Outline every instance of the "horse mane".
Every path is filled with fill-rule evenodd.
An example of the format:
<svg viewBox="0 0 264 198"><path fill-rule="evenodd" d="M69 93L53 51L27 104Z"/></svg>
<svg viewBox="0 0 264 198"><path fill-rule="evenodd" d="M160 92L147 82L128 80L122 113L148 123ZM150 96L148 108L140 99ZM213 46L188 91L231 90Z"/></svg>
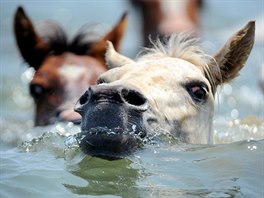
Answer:
<svg viewBox="0 0 264 198"><path fill-rule="evenodd" d="M158 38L155 42L151 39L152 48L145 48L139 53L138 57L138 61L169 57L182 59L189 62L193 64L203 71L212 86L213 92L216 88L211 71L208 64L214 62L215 62L213 57L209 55L201 48L201 44L199 39L190 34L186 33L178 33L172 35L169 37L162 38L162 40Z"/></svg>
<svg viewBox="0 0 264 198"><path fill-rule="evenodd" d="M71 52L75 54L82 55L89 55L89 50L92 44L103 36L104 31L98 31L96 27L99 24L87 24L81 27L77 33L73 38L69 40L68 36L61 26L56 23L52 21L45 21L41 24L40 31L41 37L46 43L49 47L49 54L52 54L59 55L65 52Z"/></svg>

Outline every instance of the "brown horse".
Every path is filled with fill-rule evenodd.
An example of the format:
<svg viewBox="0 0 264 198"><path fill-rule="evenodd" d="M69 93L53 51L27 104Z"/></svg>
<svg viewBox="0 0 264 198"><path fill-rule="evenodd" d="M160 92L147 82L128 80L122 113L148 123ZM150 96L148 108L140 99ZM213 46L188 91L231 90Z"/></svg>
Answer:
<svg viewBox="0 0 264 198"><path fill-rule="evenodd" d="M79 100L74 109L82 115L80 147L88 154L106 156L121 156L134 150L141 145L141 138L154 136L158 134L168 134L174 137L180 142L197 144L212 143L213 128L214 100L217 87L234 79L243 67L250 53L254 43L255 27L255 22L251 21L228 40L222 49L214 56L207 55L199 46L196 39L184 34L173 35L165 44L159 41L150 49L140 56L138 60L134 61L116 52L110 42L106 56L107 64L112 68L100 76L96 85L90 87Z"/></svg>
<svg viewBox="0 0 264 198"><path fill-rule="evenodd" d="M149 35L153 38L164 35L170 35L177 32L188 31L197 31L199 28L199 17L203 2L202 0L130 0L134 6L140 10L141 15L142 19L144 44L146 47L150 45Z"/></svg>
<svg viewBox="0 0 264 198"><path fill-rule="evenodd" d="M24 60L30 67L34 68L35 73L30 83L30 93L34 100L36 106L35 115L35 125L46 125L51 124L58 120L68 120L73 121L79 119L79 115L73 111L74 104L88 86L95 84L97 77L108 69L105 66L104 56L106 49L106 40L111 41L118 50L124 33L127 21L126 13L113 29L105 35L94 41L89 38L91 31L84 29L77 34L71 42L68 41L65 32L57 24L50 22L45 24L45 31L42 36L36 31L32 23L24 11L20 6L15 13L14 24L14 30L18 47Z"/></svg>

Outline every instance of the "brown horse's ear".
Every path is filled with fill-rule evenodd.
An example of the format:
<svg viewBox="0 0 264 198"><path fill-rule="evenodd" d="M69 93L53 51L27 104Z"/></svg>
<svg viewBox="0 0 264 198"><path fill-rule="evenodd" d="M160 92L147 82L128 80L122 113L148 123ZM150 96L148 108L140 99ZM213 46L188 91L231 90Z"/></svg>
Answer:
<svg viewBox="0 0 264 198"><path fill-rule="evenodd" d="M255 33L255 21L250 21L245 27L240 30L229 39L226 43L223 48L218 51L214 56L214 60L211 60L209 66L212 77L215 85L219 85L230 81L238 76L240 70L245 64L250 53L254 43Z"/></svg>
<svg viewBox="0 0 264 198"><path fill-rule="evenodd" d="M100 40L94 43L89 50L90 52L89 54L100 59L103 62L105 62L104 58L106 50L107 42L107 41L111 41L113 44L114 47L118 52L120 48L120 44L123 37L124 33L126 29L127 21L127 13L124 13L120 20L119 21L110 32L109 32Z"/></svg>
<svg viewBox="0 0 264 198"><path fill-rule="evenodd" d="M16 38L17 44L24 59L29 65L33 67L37 70L48 52L48 47L45 43L40 37L35 30L30 20L25 13L22 7L19 7L16 12L15 14L14 21L14 31Z"/></svg>

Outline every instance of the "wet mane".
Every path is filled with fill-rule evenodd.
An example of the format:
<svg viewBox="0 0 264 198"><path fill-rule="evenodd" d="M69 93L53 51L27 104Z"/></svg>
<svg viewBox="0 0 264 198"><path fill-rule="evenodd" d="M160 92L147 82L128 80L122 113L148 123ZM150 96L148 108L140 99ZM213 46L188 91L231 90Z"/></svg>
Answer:
<svg viewBox="0 0 264 198"><path fill-rule="evenodd" d="M87 24L80 28L76 35L71 39L68 39L68 36L61 26L54 22L50 21L46 21L41 24L40 30L41 36L49 46L49 54L52 54L59 55L65 52L71 52L78 55L89 55L89 50L92 44L103 36L104 31L96 31L96 26L99 24Z"/></svg>
<svg viewBox="0 0 264 198"><path fill-rule="evenodd" d="M155 42L151 40L152 48L144 48L142 52L138 55L138 61L169 57L182 59L187 61L193 64L202 70L207 77L211 84L214 91L215 86L212 79L212 75L209 69L208 63L214 59L203 51L203 50L200 46L200 40L192 35L184 33L178 33L166 38L162 42L159 38Z"/></svg>

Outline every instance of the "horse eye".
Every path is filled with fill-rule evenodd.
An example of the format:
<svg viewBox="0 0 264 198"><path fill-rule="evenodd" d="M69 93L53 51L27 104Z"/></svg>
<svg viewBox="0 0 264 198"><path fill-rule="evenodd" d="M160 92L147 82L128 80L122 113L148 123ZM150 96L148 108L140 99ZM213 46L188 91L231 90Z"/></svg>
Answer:
<svg viewBox="0 0 264 198"><path fill-rule="evenodd" d="M31 84L30 87L30 93L33 97L37 99L41 97L42 96L44 92L44 88L40 85L36 84Z"/></svg>
<svg viewBox="0 0 264 198"><path fill-rule="evenodd" d="M189 93L190 94L194 101L199 102L204 102L206 100L207 96L207 86L202 84L200 85L192 85L187 87L187 89Z"/></svg>

